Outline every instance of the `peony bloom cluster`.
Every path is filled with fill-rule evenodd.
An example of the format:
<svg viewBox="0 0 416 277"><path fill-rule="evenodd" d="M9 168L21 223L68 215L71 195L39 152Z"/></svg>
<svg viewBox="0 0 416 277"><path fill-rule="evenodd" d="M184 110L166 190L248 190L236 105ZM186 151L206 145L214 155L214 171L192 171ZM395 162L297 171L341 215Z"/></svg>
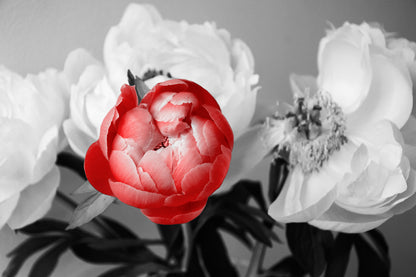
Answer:
<svg viewBox="0 0 416 277"><path fill-rule="evenodd" d="M50 207L60 180L59 172L55 164L57 153L64 145L64 140L61 131L61 125L66 115L66 107L68 88L66 77L54 70L48 70L37 75L28 75L25 79L4 67L0 67L0 176L0 230L6 223L13 229L22 227L35 221L46 214Z"/></svg>
<svg viewBox="0 0 416 277"><path fill-rule="evenodd" d="M284 122L283 140L279 146L280 155L286 155L291 169L281 194L270 206L269 213L276 221L289 222L307 222L320 228L346 232L363 232L378 226L394 215L404 212L415 205L416 191L416 143L415 139L416 119L411 115L413 100L412 89L416 66L414 44L402 39L396 39L379 28L365 23L358 25L346 23L341 28L330 30L320 43L318 57L319 75L316 79L312 77L293 77L292 81L295 98L295 104L292 110L283 117L275 120Z"/></svg>
<svg viewBox="0 0 416 277"><path fill-rule="evenodd" d="M254 63L252 53L243 41L236 39L231 39L230 35L226 30L217 28L214 23L196 24L191 24L163 19L154 7L149 5L129 4L119 24L110 29L105 39L104 48L104 64L100 63L83 50L77 50L70 54L70 59L78 59L80 64L85 65L85 70L81 75L79 81L71 88L70 111L70 117L64 124L64 129L71 147L79 156L84 156L90 144L94 142L99 136L99 127L108 110L113 106L117 98L119 89L128 80L126 75L128 69L145 81L148 87L152 87L157 83L172 78L186 79L198 83L213 95L231 126L236 138L240 135L249 124L253 116L256 102L258 76L254 74ZM244 106L244 113L240 108Z"/></svg>
<svg viewBox="0 0 416 277"><path fill-rule="evenodd" d="M222 184L230 163L233 144L233 133L214 98L205 89L190 81L174 79L159 83L138 103L138 98L134 87L126 85L122 87L117 103L107 114L101 126L99 140L91 145L85 157L85 172L90 183L101 193L116 197L126 204L139 208L152 221L159 224L178 224L188 222L198 216L205 206L209 196Z"/></svg>

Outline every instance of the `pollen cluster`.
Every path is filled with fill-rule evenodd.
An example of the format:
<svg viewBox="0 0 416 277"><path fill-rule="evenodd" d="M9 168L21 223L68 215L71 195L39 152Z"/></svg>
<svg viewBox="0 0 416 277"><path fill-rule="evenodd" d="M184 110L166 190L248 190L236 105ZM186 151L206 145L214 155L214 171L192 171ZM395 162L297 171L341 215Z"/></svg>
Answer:
<svg viewBox="0 0 416 277"><path fill-rule="evenodd" d="M300 165L304 173L310 173L314 171L318 171L334 152L340 149L343 144L347 142L347 137L344 135L345 131L345 117L340 107L334 102L328 94L319 92L312 96L299 97L295 99L295 104L292 111L288 112L284 117L287 123L287 135L285 141L278 147L278 154L286 154L288 161L291 165Z"/></svg>

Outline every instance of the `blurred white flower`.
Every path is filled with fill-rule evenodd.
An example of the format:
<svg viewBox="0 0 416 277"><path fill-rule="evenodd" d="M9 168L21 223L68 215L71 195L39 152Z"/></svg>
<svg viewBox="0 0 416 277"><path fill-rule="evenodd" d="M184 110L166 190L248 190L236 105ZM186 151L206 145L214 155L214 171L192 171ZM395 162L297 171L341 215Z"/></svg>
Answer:
<svg viewBox="0 0 416 277"><path fill-rule="evenodd" d="M68 58L88 65L82 74L77 84L72 87L70 103L70 119L65 122L64 127L65 133L72 148L77 154L84 156L90 144L98 138L100 125L106 113L114 104L120 91L121 86L127 82L127 70L130 69L133 73L146 81L147 86L151 88L157 83L165 80L171 77L192 80L207 89L216 99L233 130L236 138L248 127L254 113L256 102L258 76L254 74L254 63L252 53L243 41L236 39L231 39L230 35L226 30L217 28L214 23L194 24L189 24L183 21L179 22L163 19L157 10L152 5L129 4L119 24L111 28L106 37L104 45L104 65L93 58L84 50L75 50Z"/></svg>
<svg viewBox="0 0 416 277"><path fill-rule="evenodd" d="M320 228L346 232L362 232L378 226L394 215L406 211L415 205L416 197L416 120L411 114L413 101L412 88L412 76L415 66L415 51L407 41L395 39L378 28L364 23L360 25L345 23L341 28L331 31L321 40L318 57L319 75L316 83L315 78L292 76L292 83L296 101L292 114L281 120L287 123L284 142L279 147L289 150L290 173L280 195L270 206L269 213L276 221L287 222L307 222ZM308 95L301 95L308 90L312 92Z"/></svg>
<svg viewBox="0 0 416 277"><path fill-rule="evenodd" d="M59 172L55 164L57 153L65 144L64 136L60 134L61 125L66 115L66 101L68 97L68 84L63 74L51 69L36 75L28 75L25 79L1 65L0 70L0 206L0 230L6 223L13 229L22 227L40 218L49 210L60 179Z"/></svg>

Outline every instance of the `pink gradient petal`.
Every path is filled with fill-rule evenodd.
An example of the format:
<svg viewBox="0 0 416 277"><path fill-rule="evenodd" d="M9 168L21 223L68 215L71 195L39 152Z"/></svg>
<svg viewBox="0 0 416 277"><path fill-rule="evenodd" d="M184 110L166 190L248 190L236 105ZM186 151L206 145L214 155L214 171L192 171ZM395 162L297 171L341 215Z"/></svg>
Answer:
<svg viewBox="0 0 416 277"><path fill-rule="evenodd" d="M113 180L117 180L118 181L129 185L138 189L143 190L137 170L136 166L134 162L125 152L121 151L112 151L109 161L110 168L113 176Z"/></svg>
<svg viewBox="0 0 416 277"><path fill-rule="evenodd" d="M204 163L206 164L201 164L193 168L187 173L185 175L181 182L182 192L185 194L189 194L193 195L197 194L209 183L210 179L210 175L212 164L208 163Z"/></svg>
<svg viewBox="0 0 416 277"><path fill-rule="evenodd" d="M141 160L139 164L139 168L142 168L143 171L148 173L155 183L159 193L166 195L177 193L174 181L171 174L171 170L158 152L154 151L148 151ZM139 170L139 174L142 175L140 172Z"/></svg>
<svg viewBox="0 0 416 277"><path fill-rule="evenodd" d="M157 208L162 207L166 196L160 194L146 191L139 190L135 188L121 182L115 182L110 180L109 184L110 184L112 190L117 198L124 203L131 206L142 209L144 208L148 209L149 208Z"/></svg>

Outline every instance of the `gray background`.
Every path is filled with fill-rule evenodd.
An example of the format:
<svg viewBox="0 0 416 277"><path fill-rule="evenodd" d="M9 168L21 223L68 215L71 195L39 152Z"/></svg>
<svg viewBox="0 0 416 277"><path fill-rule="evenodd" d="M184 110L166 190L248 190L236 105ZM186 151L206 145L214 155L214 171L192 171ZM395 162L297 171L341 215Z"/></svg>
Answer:
<svg viewBox="0 0 416 277"><path fill-rule="evenodd" d="M219 27L229 30L233 37L242 38L250 47L255 57L256 71L260 76L261 91L259 95L259 105L278 101L291 101L288 78L291 72L316 75L316 56L318 43L330 23L339 26L345 21L356 23L377 21L381 23L387 31L397 32L401 36L416 41L416 2L404 0L373 0L369 1L351 0L264 0L260 1L248 0L227 1L223 0L199 1L194 0L168 1L146 1L154 4L165 18L200 23L207 21L215 21ZM37 0L0 0L0 63L22 74L35 73L49 67L61 68L68 53L75 48L83 47L91 51L96 57L101 58L103 41L109 27L118 23L125 7L131 1L121 0L67 1ZM416 209L387 221L381 228L389 243L392 260L392 276L416 276L415 256L416 252ZM147 221L137 210L123 205L117 205L108 209L107 214L119 218L146 237L156 237L154 226ZM105 267L92 268L67 254L61 261L54 276L94 276ZM227 238L231 255L241 271L248 264L249 252L232 238ZM268 265L287 254L286 246L277 244L268 253L264 264ZM64 169L62 190L70 192L82 182ZM268 162L263 162L259 167L249 173L247 177L267 182ZM13 246L20 237L8 241L0 239L0 255ZM59 204L55 204L51 214L69 216ZM349 276L355 276L356 259L353 255ZM27 267L20 275L27 276Z"/></svg>

